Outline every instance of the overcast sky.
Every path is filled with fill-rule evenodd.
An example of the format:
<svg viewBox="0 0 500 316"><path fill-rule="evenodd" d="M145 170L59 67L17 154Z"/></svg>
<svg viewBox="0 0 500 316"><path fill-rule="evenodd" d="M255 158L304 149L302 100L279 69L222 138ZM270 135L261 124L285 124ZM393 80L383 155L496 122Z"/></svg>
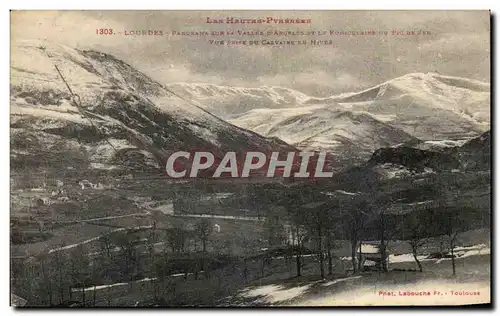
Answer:
<svg viewBox="0 0 500 316"><path fill-rule="evenodd" d="M488 11L278 11L226 11L222 12L198 11L34 11L28 12L13 12L11 16L12 39L40 39L84 49L94 49L113 54L163 83L180 82L200 82L244 86L276 85L290 87L312 95L322 96L342 92L359 90L411 72L438 72L442 74L467 77L485 81L490 81L490 17ZM272 29L296 31L319 30L373 30L377 31L406 30L425 30L431 35L411 36L338 36L320 38L333 40L335 45L321 46L286 45L281 47L253 46L224 47L212 45L207 41L215 37L198 37L99 36L95 34L96 28L112 28L116 31L149 30L175 31L240 29L267 31ZM302 25L255 25L205 24L206 17L225 18L229 16L252 18L268 17L295 18L310 18L313 23ZM311 39L303 36L289 36L288 40ZM282 36L265 39L288 39ZM245 39L264 39L256 37Z"/></svg>

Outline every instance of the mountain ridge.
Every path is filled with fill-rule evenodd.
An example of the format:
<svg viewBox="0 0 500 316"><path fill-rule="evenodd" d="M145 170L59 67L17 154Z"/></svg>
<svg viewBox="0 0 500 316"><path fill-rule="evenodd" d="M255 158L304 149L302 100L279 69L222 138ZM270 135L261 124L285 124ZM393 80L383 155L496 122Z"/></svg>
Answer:
<svg viewBox="0 0 500 316"><path fill-rule="evenodd" d="M153 157L143 157L145 161L153 158L157 168L162 169L169 152L180 150L202 149L222 154L227 151L244 152L257 149L264 152L296 150L282 141L265 137L226 122L205 110L177 96L162 85L126 63L108 54L78 50L67 47L37 42L23 42L12 47L11 88L11 127L14 165L20 165L28 161L36 161L36 152L46 153L45 147L55 149L54 143L72 144L72 154L64 150L58 154L66 157L79 156L74 164L79 167L92 168L91 161L98 160L117 168L121 166L115 161L120 151L129 152L133 150ZM27 136L33 140L34 148L17 148ZM75 95L70 93L57 73L59 69L62 73ZM57 165L57 155L48 155L51 165ZM81 105L75 106L75 96ZM58 65L57 72L53 65ZM91 157L82 165L86 158Z"/></svg>

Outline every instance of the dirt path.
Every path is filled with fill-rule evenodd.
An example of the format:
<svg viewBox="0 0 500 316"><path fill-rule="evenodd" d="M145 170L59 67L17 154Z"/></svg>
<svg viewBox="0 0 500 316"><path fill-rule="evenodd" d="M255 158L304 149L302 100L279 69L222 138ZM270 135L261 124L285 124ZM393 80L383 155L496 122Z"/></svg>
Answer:
<svg viewBox="0 0 500 316"><path fill-rule="evenodd" d="M56 248L52 249L50 249L48 253L53 253L58 251L62 251L74 248L79 246L85 244L98 240L108 235L116 232L129 230L148 229L153 228L152 224L147 226L125 227L112 230L112 231L106 233L86 240L76 243Z"/></svg>

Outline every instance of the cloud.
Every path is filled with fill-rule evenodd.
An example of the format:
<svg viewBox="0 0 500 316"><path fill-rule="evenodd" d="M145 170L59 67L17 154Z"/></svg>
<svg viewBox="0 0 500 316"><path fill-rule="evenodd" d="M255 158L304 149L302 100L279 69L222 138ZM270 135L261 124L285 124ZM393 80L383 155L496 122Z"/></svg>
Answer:
<svg viewBox="0 0 500 316"><path fill-rule="evenodd" d="M213 75L208 75L200 73L194 72L192 70L187 64L165 64L160 66L152 66L151 68L143 67L141 70L148 75L156 80L160 82L166 83L175 82L197 82L219 84L225 84L225 80L219 76Z"/></svg>
<svg viewBox="0 0 500 316"><path fill-rule="evenodd" d="M12 38L40 38L80 48L90 48L113 54L164 83L180 81L254 86L263 84L284 86L312 94L327 94L354 90L367 87L410 72L438 71L444 74L463 76L483 80L489 80L489 42L490 20L488 11L286 11L279 12L263 11L50 11L15 11L11 13ZM118 30L159 30L168 31L241 29L266 31L271 30L306 31L311 30L363 30L390 31L424 30L430 33L424 36L332 36L333 44L324 46L256 46L227 47L211 45L206 37L151 37L99 36L95 34L95 28L112 28ZM248 24L234 26L205 24L206 17L256 17L269 15L279 17L293 16L312 19L312 25L287 25L257 26ZM278 36L270 39L302 39L296 36ZM257 37L235 37L232 39L263 39Z"/></svg>
<svg viewBox="0 0 500 316"><path fill-rule="evenodd" d="M439 47L439 52L448 52L471 51L477 50L482 51L489 53L490 47L490 42L489 33L485 32L482 34L446 34L438 39L424 43L418 46L418 49L423 52L427 52L432 51Z"/></svg>

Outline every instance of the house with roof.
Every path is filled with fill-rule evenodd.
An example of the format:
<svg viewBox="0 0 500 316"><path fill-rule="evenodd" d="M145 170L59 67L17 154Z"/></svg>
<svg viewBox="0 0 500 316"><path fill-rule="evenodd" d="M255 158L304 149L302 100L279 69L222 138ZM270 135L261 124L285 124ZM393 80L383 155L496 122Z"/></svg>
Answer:
<svg viewBox="0 0 500 316"><path fill-rule="evenodd" d="M361 265L363 268L363 270L378 270L376 271L384 270L383 264L385 264L385 270L387 270L389 262L389 252L386 248L385 256L385 260L383 260L380 251L380 247L379 242L362 242L358 249L357 253L358 259L361 254Z"/></svg>

